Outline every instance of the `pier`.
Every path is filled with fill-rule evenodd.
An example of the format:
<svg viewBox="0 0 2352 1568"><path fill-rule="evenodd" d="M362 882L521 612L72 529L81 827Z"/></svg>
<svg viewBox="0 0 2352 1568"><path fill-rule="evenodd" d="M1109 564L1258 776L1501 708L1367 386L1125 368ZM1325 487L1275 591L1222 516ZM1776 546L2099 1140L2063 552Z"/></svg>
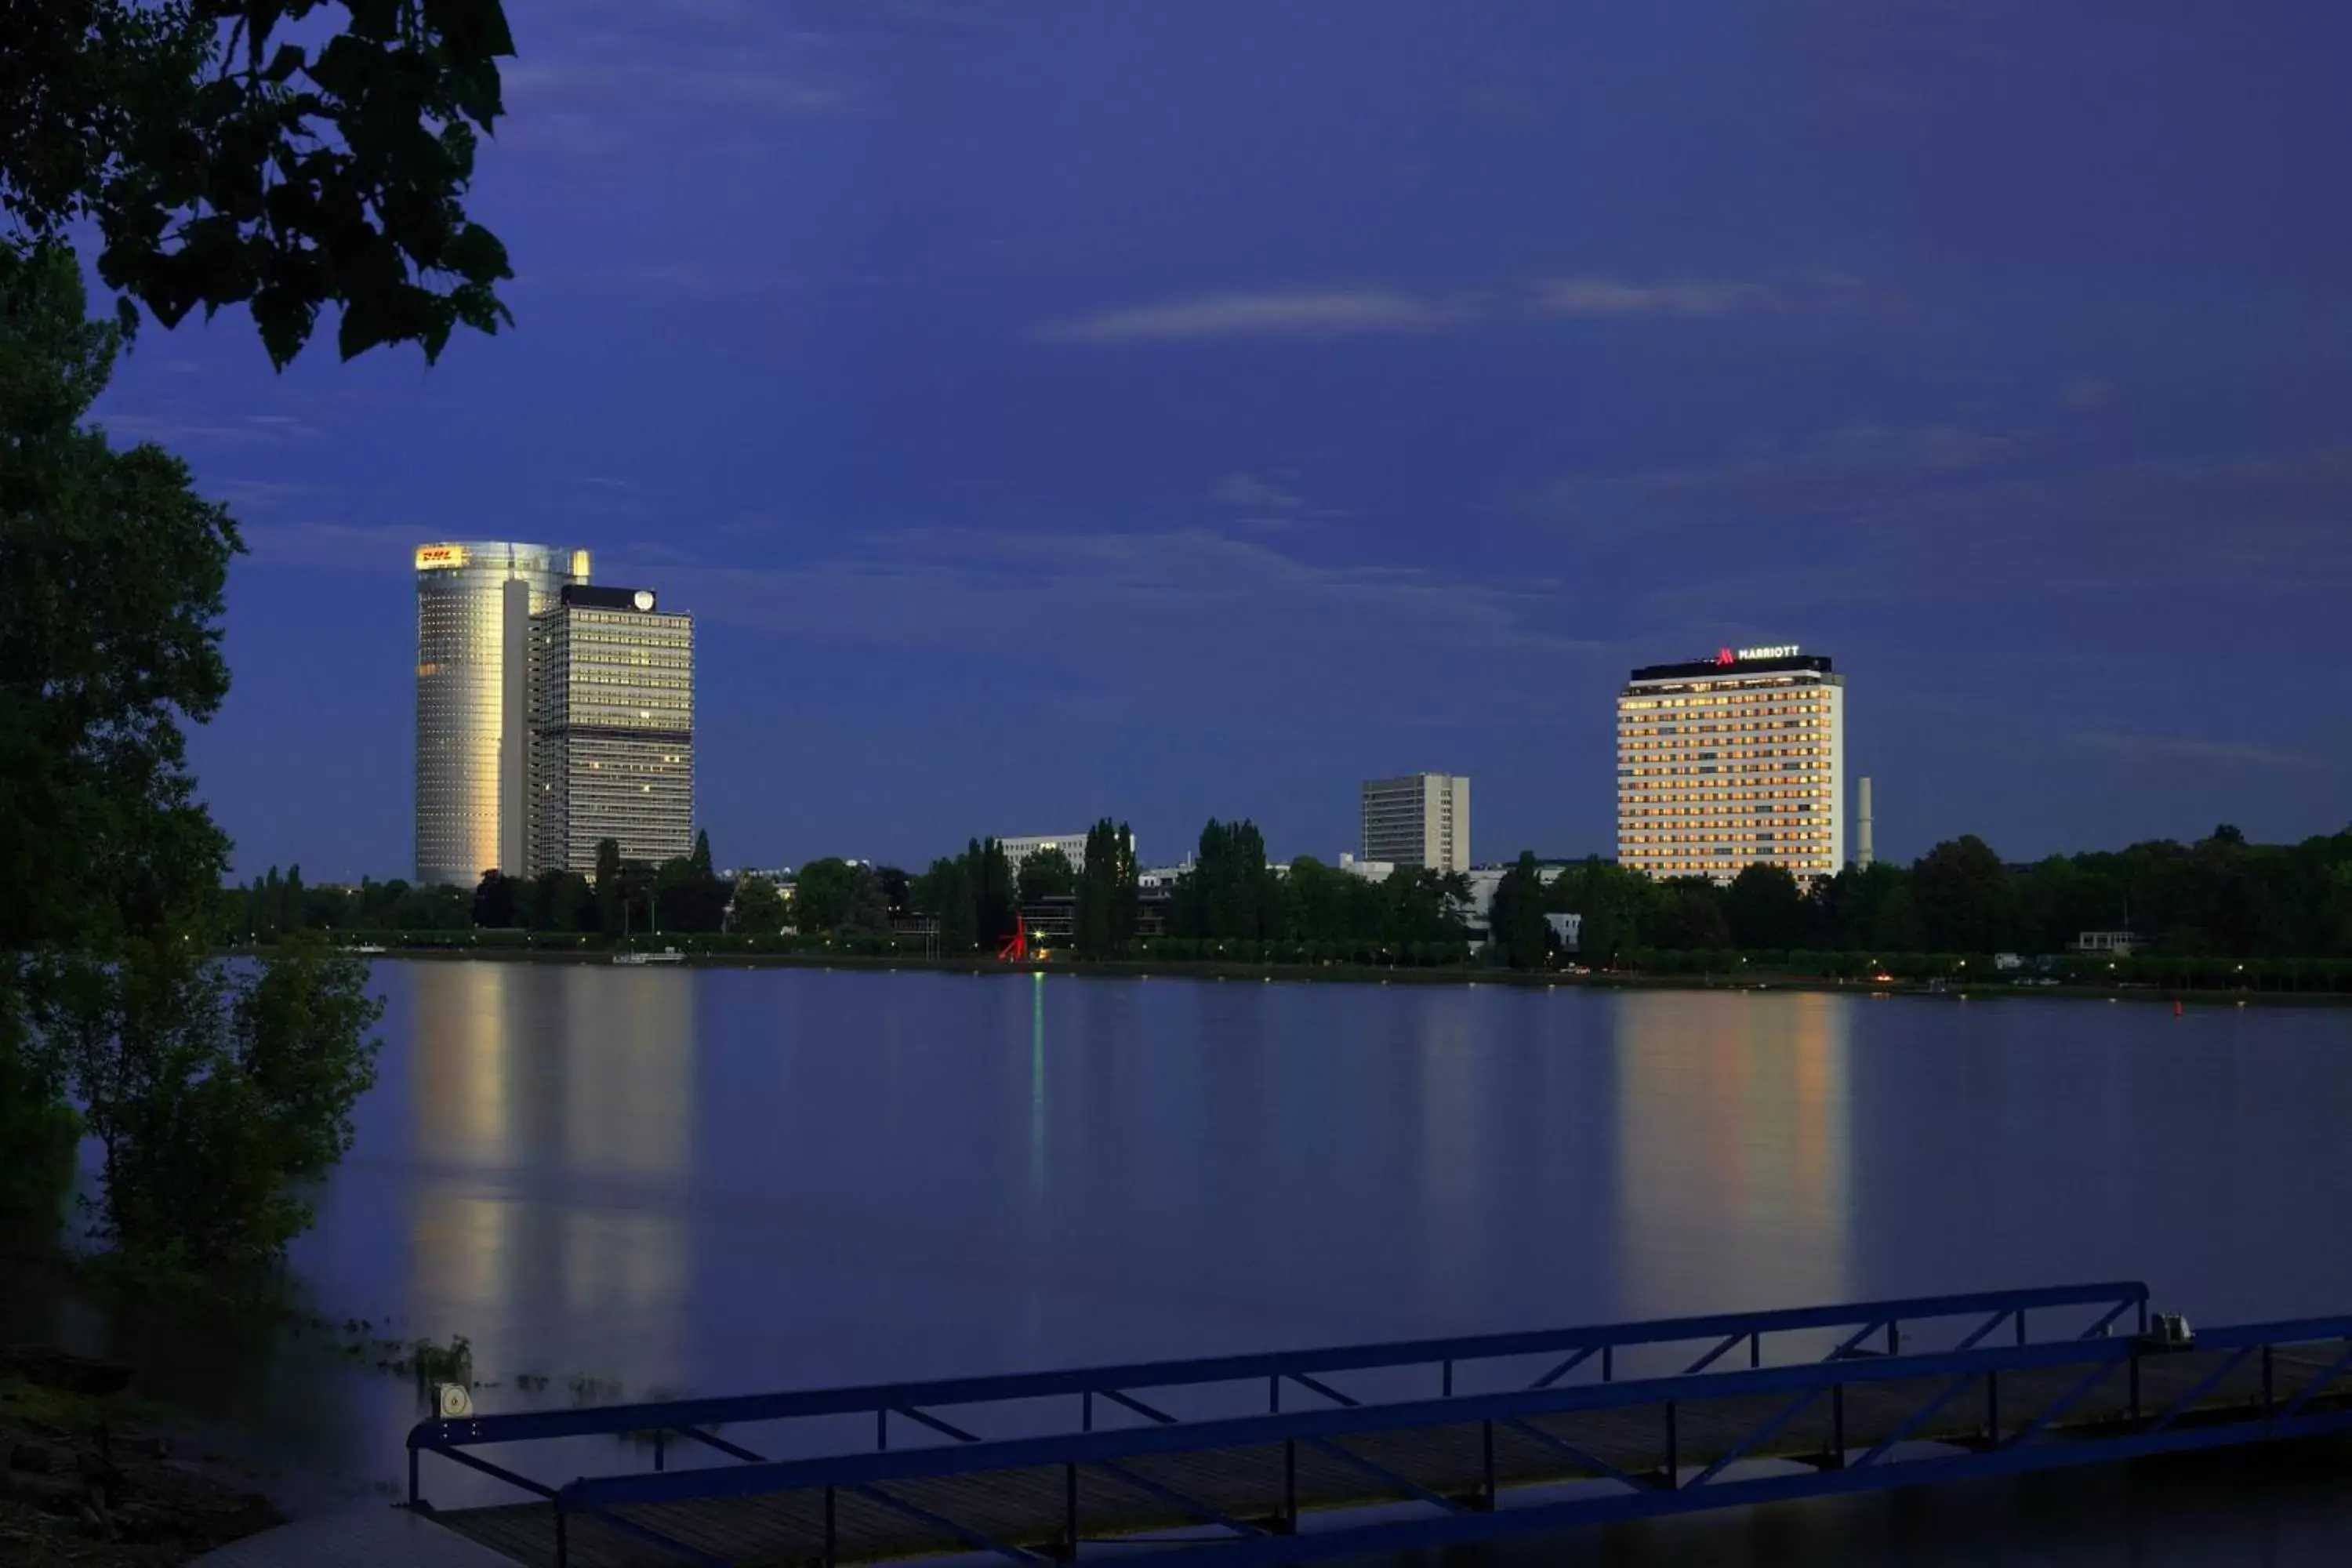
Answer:
<svg viewBox="0 0 2352 1568"><path fill-rule="evenodd" d="M2352 1428L2352 1316L2200 1329L2184 1343L2152 1332L2148 1288L2125 1282L1966 1294L1568 1329L918 1383L427 1420L408 1436L410 1506L484 1547L534 1568L850 1564L940 1554L1031 1563L1133 1558L1200 1566L1280 1563L1552 1531L1639 1517L2126 1459L2193 1448L2280 1441ZM497 1478L521 1501L434 1510L425 1469L452 1463ZM576 1464L582 1439L628 1437L604 1472L557 1479L530 1473L534 1446Z"/></svg>

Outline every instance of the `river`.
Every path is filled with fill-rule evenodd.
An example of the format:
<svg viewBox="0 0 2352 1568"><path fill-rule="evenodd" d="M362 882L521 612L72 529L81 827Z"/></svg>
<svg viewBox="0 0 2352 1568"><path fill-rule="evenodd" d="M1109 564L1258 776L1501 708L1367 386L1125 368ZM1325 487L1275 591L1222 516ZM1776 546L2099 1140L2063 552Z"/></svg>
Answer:
<svg viewBox="0 0 2352 1568"><path fill-rule="evenodd" d="M676 1391L716 1393L1242 1351L2110 1278L2139 1278L2194 1321L2352 1310L2352 1249L2339 1241L2352 1180L2352 1015L2336 1010L2062 1001L982 975L387 961L373 972L387 1001L379 1083L358 1109L358 1139L291 1261L315 1310L388 1337L467 1337L487 1408ZM2181 1465L1737 1513L1494 1552L1478 1561L1843 1561L2142 1563L2338 1560L2352 1543L2341 1468L2206 1459ZM289 1476L333 1475L344 1497L396 1484L414 1390L310 1334L119 1323L55 1302L51 1333L140 1353L171 1387L251 1430ZM2035 1538L1993 1557L2006 1524L2031 1516Z"/></svg>

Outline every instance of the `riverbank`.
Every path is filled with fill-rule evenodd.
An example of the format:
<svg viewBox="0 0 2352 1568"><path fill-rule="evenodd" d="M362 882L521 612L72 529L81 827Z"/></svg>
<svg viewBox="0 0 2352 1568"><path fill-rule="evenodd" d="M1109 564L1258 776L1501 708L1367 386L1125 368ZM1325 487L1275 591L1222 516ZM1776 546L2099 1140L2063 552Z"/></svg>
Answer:
<svg viewBox="0 0 2352 1568"><path fill-rule="evenodd" d="M165 1414L131 1396L131 1369L39 1346L0 1350L0 1563L80 1568L164 1568L284 1522L267 1498L181 1455L187 1435L173 1430Z"/></svg>
<svg viewBox="0 0 2352 1568"><path fill-rule="evenodd" d="M929 958L903 954L683 951L658 967L919 972L1003 976L1021 974L1265 983L1404 985L1497 985L1525 988L1659 991L1782 991L1944 1000L2042 999L2154 1002L2204 1005L2352 1005L2352 991L2196 987L2133 980L2113 984L1837 977L1753 967L1688 973L1638 971L1520 971L1477 965L1379 965L1330 962L1310 963L1152 959L1109 961L1045 960L1001 961L982 956ZM425 962L473 961L564 964L611 964L616 956L610 949L486 946L388 946L365 952L364 956ZM261 956L268 949L239 948L237 956Z"/></svg>

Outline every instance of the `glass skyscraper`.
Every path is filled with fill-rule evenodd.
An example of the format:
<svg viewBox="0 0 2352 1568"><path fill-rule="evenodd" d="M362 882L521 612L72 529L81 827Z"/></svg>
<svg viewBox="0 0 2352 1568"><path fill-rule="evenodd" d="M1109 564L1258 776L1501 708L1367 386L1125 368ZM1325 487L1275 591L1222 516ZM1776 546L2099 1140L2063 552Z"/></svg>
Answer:
<svg viewBox="0 0 2352 1568"><path fill-rule="evenodd" d="M532 621L530 656L530 875L551 869L593 872L600 841L614 839L624 859L656 864L690 853L694 834L694 626L691 616L658 611L653 590L569 585Z"/></svg>
<svg viewBox="0 0 2352 1568"><path fill-rule="evenodd" d="M589 552L534 544L499 542L443 542L416 549L417 612L415 793L415 879L420 884L452 883L470 887L492 867L520 876L528 849L530 617L554 604L563 584L588 582Z"/></svg>

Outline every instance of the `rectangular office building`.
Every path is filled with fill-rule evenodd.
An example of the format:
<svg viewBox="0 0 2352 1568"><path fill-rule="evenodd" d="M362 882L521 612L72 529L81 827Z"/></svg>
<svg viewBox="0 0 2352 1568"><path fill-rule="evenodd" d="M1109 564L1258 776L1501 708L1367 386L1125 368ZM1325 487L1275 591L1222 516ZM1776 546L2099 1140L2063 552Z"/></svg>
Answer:
<svg viewBox="0 0 2352 1568"><path fill-rule="evenodd" d="M1698 875L1727 884L1748 865L1759 861L1785 866L1802 881L1835 875L1844 863L1843 677L1833 672L1831 659L1785 646L1721 650L1711 658L1635 668L1617 700L1619 863L1660 878Z"/></svg>
<svg viewBox="0 0 2352 1568"><path fill-rule="evenodd" d="M556 868L593 873L600 840L614 839L624 859L657 863L690 853L694 836L693 624L691 616L659 612L651 590L566 585L555 605L531 618L531 874Z"/></svg>
<svg viewBox="0 0 2352 1568"><path fill-rule="evenodd" d="M1470 868L1469 778L1433 773L1365 782L1361 789L1360 858L1407 868L1425 868L1449 874Z"/></svg>

